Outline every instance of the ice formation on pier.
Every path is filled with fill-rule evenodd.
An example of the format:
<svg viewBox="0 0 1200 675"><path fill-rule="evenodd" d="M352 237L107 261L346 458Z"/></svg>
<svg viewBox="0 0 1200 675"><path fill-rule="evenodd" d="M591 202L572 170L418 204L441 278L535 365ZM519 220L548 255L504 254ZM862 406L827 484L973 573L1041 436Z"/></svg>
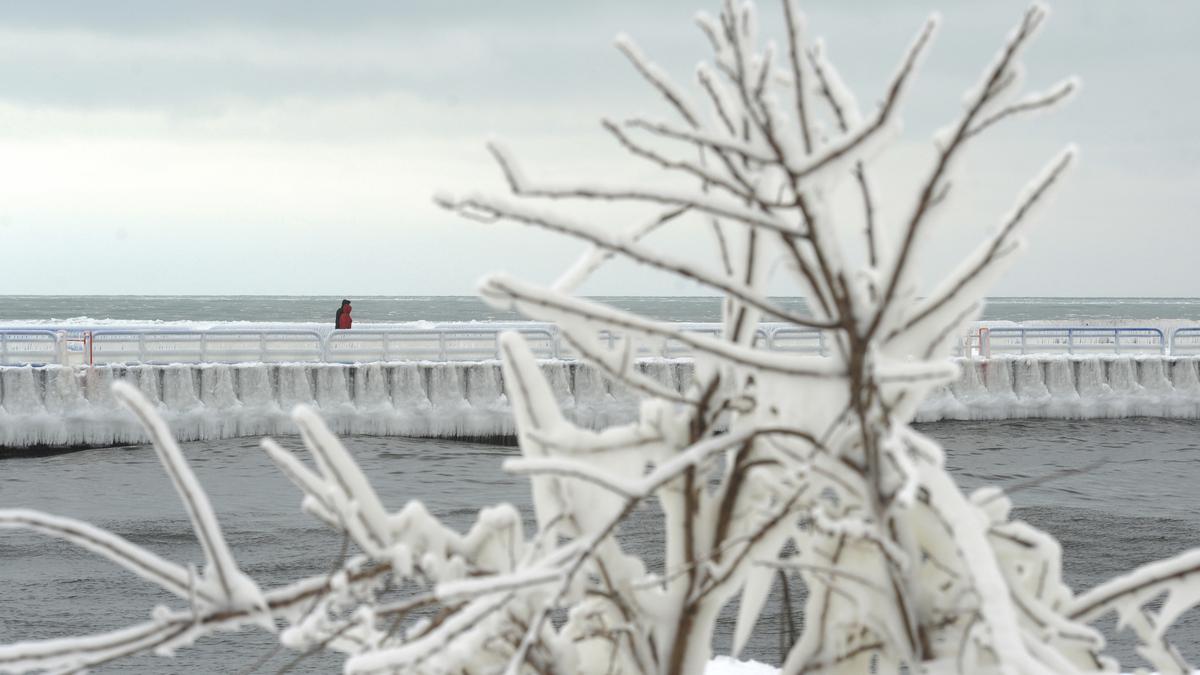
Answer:
<svg viewBox="0 0 1200 675"><path fill-rule="evenodd" d="M421 437L496 439L513 437L514 429L498 361L470 363L274 364L0 368L0 446L11 448L38 446L97 446L145 441L144 434L131 415L113 400L109 389L115 380L130 380L158 407L179 439L196 440L290 433L289 411L297 404L314 405L337 433ZM1015 356L987 360L960 359L961 377L933 394L919 409L916 420L926 422L950 419L1145 417L1200 418L1200 357L1120 356L1057 357ZM579 361L544 361L541 366L567 415L580 424L599 429L634 419L640 394L609 380ZM641 369L661 385L684 392L693 374L690 360L643 360Z"/></svg>

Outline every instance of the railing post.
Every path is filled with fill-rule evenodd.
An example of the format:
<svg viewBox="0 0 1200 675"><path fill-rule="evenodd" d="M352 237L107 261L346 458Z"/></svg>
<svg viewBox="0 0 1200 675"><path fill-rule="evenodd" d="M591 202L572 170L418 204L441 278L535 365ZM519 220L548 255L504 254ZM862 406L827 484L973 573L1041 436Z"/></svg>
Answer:
<svg viewBox="0 0 1200 675"><path fill-rule="evenodd" d="M1074 352L1073 329L1067 327L1067 337L1068 355L1073 355Z"/></svg>
<svg viewBox="0 0 1200 675"><path fill-rule="evenodd" d="M1120 330L1115 328L1114 327L1113 331L1115 351L1117 354L1121 354Z"/></svg>
<svg viewBox="0 0 1200 675"><path fill-rule="evenodd" d="M55 350L58 360L61 365L68 365L68 355L66 346L65 331L60 330L55 332Z"/></svg>
<svg viewBox="0 0 1200 675"><path fill-rule="evenodd" d="M444 330L440 330L438 334L439 342L439 360L443 361L447 361L446 350L446 343L445 334Z"/></svg>

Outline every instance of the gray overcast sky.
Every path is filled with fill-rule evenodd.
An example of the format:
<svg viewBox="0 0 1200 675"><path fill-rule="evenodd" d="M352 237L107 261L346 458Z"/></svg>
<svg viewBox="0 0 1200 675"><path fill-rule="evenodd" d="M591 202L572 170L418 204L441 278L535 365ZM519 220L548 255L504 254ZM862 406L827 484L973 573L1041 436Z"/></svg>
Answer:
<svg viewBox="0 0 1200 675"><path fill-rule="evenodd" d="M481 225L440 212L430 201L435 189L502 188L482 144L491 134L507 140L533 175L608 181L645 179L648 171L612 148L596 119L637 113L666 118L668 113L611 45L614 34L623 31L686 85L707 47L691 19L698 8L716 13L717 4L700 0L579 2L385 1L300 2L6 1L0 7L0 293L126 293L467 294L484 272L503 268L542 282L554 277L580 245L511 225ZM1195 90L1200 4L1189 0L1134 3L1109 0L1053 2L1050 22L1026 57L1029 87L1042 88L1072 73L1084 79L1083 92L1065 108L1041 117L1010 122L974 149L941 229L938 249L925 260L931 278L997 222L1023 184L1067 141L1081 146L1080 164L1030 232L1031 249L994 291L995 295L1199 295L1197 213L1200 208L1200 94ZM876 161L884 218L903 210L905 189L930 159L930 135L957 115L962 96L1025 7L1023 2L824 0L800 4L866 110L875 104L901 52L932 7L943 13L943 26L904 111L905 137ZM629 265L615 265L583 289L596 294L658 295L697 290ZM683 227L656 242L675 249L707 250L708 238ZM776 34L778 3L761 4L764 33ZM615 228L633 214L606 213Z"/></svg>

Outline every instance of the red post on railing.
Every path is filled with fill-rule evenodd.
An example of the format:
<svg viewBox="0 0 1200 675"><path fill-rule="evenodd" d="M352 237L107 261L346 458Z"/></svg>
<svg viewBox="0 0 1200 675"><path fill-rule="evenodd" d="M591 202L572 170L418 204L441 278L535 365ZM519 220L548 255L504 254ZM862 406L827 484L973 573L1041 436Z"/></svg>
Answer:
<svg viewBox="0 0 1200 675"><path fill-rule="evenodd" d="M981 367L984 387L988 386L988 380L989 376L988 367L991 354L990 349L990 330L986 327L979 328L979 351L984 360Z"/></svg>
<svg viewBox="0 0 1200 675"><path fill-rule="evenodd" d="M991 356L990 345L990 330L986 327L981 327L978 332L979 346L979 352L982 357L989 360Z"/></svg>

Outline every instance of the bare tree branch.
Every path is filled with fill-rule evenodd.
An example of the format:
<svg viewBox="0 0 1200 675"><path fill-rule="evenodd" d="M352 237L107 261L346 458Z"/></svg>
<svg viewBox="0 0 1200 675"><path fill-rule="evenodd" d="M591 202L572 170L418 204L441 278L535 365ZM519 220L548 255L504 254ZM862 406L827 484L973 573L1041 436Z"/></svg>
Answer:
<svg viewBox="0 0 1200 675"><path fill-rule="evenodd" d="M1061 177L1073 161L1075 154L1074 147L1069 147L1057 156L1022 198L989 242L985 243L981 255L974 256L974 261L967 269L955 275L953 284L921 303L919 311L900 329L893 333L889 338L912 328L936 313L948 303L956 299L964 288L982 274L998 260L1002 258L1004 249L1012 239L1013 234L1029 213Z"/></svg>
<svg viewBox="0 0 1200 675"><path fill-rule="evenodd" d="M602 249L611 251L652 267L669 272L723 292L768 314L798 325L815 328L829 328L833 326L792 312L766 300L752 289L739 282L713 274L690 262L652 251L637 243L619 240L590 226L516 203L482 195L475 195L462 198L440 197L439 202L443 207L460 212L464 210L493 214L497 217L536 226L583 240Z"/></svg>
<svg viewBox="0 0 1200 675"><path fill-rule="evenodd" d="M1015 104L1006 107L981 121L967 132L968 138L979 134L994 124L1011 116L1052 107L1071 96L1079 87L1077 79L1071 78L1060 83L1046 93L1033 95Z"/></svg>
<svg viewBox="0 0 1200 675"><path fill-rule="evenodd" d="M952 160L967 139L967 134L978 116L1006 85L1010 72L1010 65L1041 22L1045 12L1041 7L1035 5L1026 11L1018 28L1009 39L996 62L987 72L976 96L958 122L952 135L942 148L932 171L922 187L915 207L904 228L898 252L874 316L866 333L868 339L875 334L884 318L906 272L909 259L917 236L922 224L937 200L937 195L944 176L948 171Z"/></svg>

